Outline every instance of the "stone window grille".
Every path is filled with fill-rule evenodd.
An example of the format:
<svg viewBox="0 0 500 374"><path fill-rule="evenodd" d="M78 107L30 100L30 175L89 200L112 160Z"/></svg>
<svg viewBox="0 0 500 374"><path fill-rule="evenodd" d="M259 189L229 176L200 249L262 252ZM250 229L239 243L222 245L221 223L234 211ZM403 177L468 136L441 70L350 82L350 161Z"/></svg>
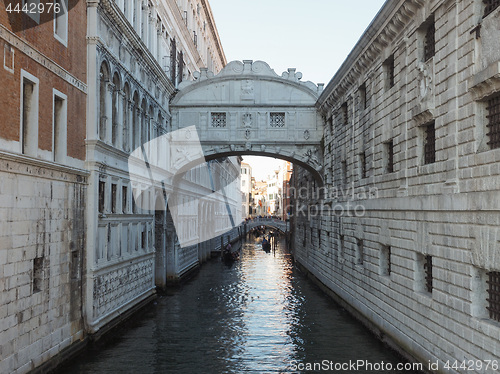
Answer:
<svg viewBox="0 0 500 374"><path fill-rule="evenodd" d="M432 122L424 126L424 136L425 134L424 143L424 164L430 164L436 162L435 139L435 122Z"/></svg>
<svg viewBox="0 0 500 374"><path fill-rule="evenodd" d="M426 30L426 32L424 38L424 61L426 61L433 57L435 54L435 23L433 19L429 24Z"/></svg>
<svg viewBox="0 0 500 374"><path fill-rule="evenodd" d="M483 0L484 5L485 3L485 8L483 17L485 17L487 16L500 6L500 0Z"/></svg>
<svg viewBox="0 0 500 374"><path fill-rule="evenodd" d="M273 127L280 127L280 128L285 126L285 113L283 112L278 112L276 113L270 113L270 126Z"/></svg>
<svg viewBox="0 0 500 374"><path fill-rule="evenodd" d="M217 128L225 128L226 126L226 113L224 112L214 112L212 113L211 114L211 121L212 127Z"/></svg>
<svg viewBox="0 0 500 374"><path fill-rule="evenodd" d="M487 300L488 304L487 309L489 312L489 317L494 320L500 321L500 272L496 271L496 272L487 272L488 278L487 282L488 286L488 290L487 288L488 296Z"/></svg>
<svg viewBox="0 0 500 374"><path fill-rule="evenodd" d="M489 99L487 103L487 113L486 117L488 121L487 128L488 126L488 134L489 139L488 143L491 149L500 148L500 95L496 95L495 97Z"/></svg>
<svg viewBox="0 0 500 374"><path fill-rule="evenodd" d="M388 142L384 144L386 144L387 158L387 170L386 168L387 173L391 173L394 172L394 148L393 141L392 139Z"/></svg>
<svg viewBox="0 0 500 374"><path fill-rule="evenodd" d="M424 259L425 282L425 288L427 292L431 293L433 289L433 285L432 264L432 256L428 255L426 255Z"/></svg>

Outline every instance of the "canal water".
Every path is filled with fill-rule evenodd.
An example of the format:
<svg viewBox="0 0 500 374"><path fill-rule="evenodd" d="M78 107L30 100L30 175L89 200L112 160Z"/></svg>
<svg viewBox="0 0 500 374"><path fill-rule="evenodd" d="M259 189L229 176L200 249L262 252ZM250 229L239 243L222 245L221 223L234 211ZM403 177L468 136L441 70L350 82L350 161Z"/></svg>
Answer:
<svg viewBox="0 0 500 374"><path fill-rule="evenodd" d="M60 369L59 373L158 373L211 373L215 374L230 373L309 373L336 372L369 373L413 373L408 370L396 370L396 365L403 361L373 336L344 310L323 293L293 266L293 260L281 241L275 252L265 253L258 242L252 239L243 245L240 260L230 265L216 259L204 264L196 277L168 295L160 297L102 345L92 347L74 361Z"/></svg>

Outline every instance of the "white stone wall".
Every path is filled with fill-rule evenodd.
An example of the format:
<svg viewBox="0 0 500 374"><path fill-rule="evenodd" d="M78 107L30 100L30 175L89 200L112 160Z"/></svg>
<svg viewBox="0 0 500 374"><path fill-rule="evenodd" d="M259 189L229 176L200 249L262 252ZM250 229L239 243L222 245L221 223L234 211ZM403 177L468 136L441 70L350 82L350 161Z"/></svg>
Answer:
<svg viewBox="0 0 500 374"><path fill-rule="evenodd" d="M365 35L319 99L325 122L324 132L326 200L298 201L310 205L309 216L295 218L295 258L370 324L419 361L440 360L441 373L447 360L489 360L499 358L500 326L488 316L486 272L500 270L498 239L500 168L500 149L490 149L486 143L487 123L484 100L500 90L497 55L499 31L492 28L500 9L483 19L480 37L471 31L484 14L482 1L389 1L372 24L369 34ZM423 38L428 20L433 16L435 21L435 56L422 62ZM421 126L433 122L435 126L435 163L424 164L425 134ZM432 257L432 292L426 290L424 256ZM394 58L394 87L387 86L385 64L392 54ZM314 185L313 179L301 170L296 187L309 186L309 196ZM388 144L392 139L394 155L394 172L388 172ZM333 208L344 209L343 214L331 215ZM347 121L341 106L347 102ZM495 372L491 369L474 371L480 373ZM391 272L386 272L389 260Z"/></svg>
<svg viewBox="0 0 500 374"><path fill-rule="evenodd" d="M2 219L0 238L0 336L1 345L0 356L0 373L26 373L84 337L84 329L81 311L82 261L84 242L84 220L86 172L26 157L2 153L0 164L0 215Z"/></svg>

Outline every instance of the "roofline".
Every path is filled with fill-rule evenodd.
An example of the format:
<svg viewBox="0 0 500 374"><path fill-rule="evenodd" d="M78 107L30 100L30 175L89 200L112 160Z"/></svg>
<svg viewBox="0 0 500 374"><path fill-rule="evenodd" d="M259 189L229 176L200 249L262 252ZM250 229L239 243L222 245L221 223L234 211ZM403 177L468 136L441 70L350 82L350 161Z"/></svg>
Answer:
<svg viewBox="0 0 500 374"><path fill-rule="evenodd" d="M202 5L209 20L209 26L212 32L219 56L222 62L223 66L227 65L227 61L222 45L219 33L218 32L213 14L212 10L209 4L208 0L201 0Z"/></svg>

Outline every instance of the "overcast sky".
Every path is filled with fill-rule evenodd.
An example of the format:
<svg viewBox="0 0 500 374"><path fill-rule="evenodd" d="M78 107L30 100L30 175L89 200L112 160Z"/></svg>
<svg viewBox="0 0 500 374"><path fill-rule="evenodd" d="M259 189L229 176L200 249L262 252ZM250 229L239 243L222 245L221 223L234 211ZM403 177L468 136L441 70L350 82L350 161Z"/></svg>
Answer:
<svg viewBox="0 0 500 374"><path fill-rule="evenodd" d="M384 0L358 0L354 1L334 0L209 0L221 40L228 62L235 60L264 60L279 75L289 67L293 67L303 74L302 81L327 84L341 65L360 37L383 5ZM252 161L254 176L260 169L263 178L281 162L266 158L263 162Z"/></svg>

